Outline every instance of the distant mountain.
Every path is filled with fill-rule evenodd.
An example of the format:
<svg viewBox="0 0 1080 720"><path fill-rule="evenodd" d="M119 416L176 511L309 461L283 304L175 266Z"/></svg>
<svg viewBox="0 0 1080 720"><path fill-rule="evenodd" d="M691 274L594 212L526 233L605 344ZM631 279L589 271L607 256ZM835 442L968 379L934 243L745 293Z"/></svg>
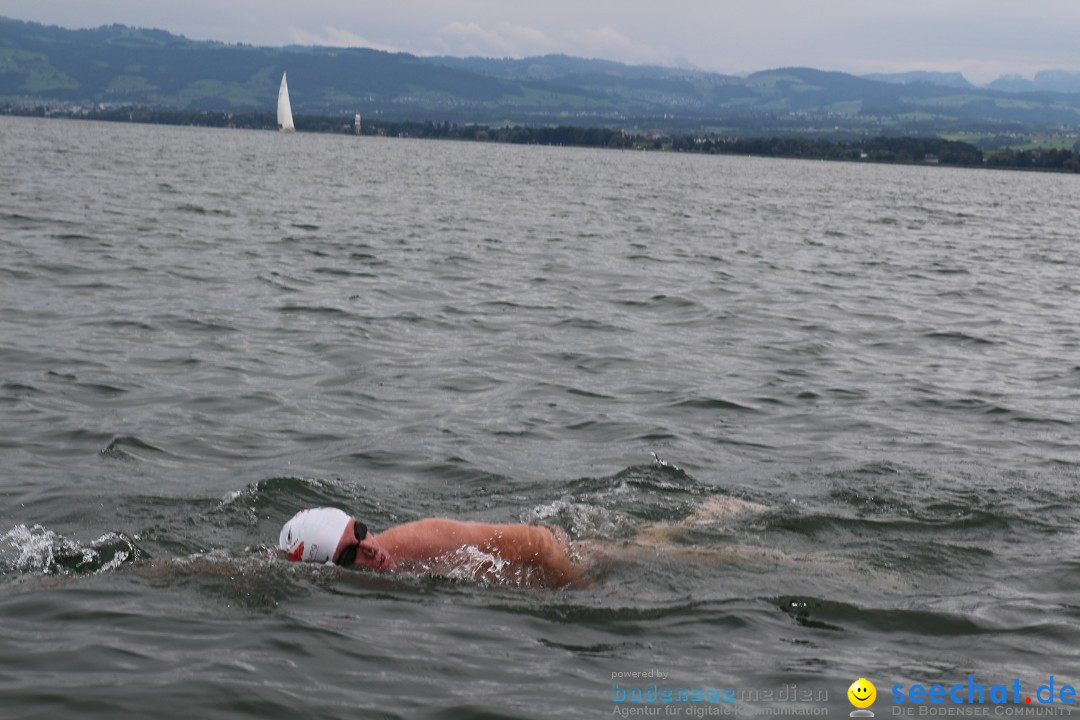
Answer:
<svg viewBox="0 0 1080 720"><path fill-rule="evenodd" d="M519 59L470 57L462 58L442 56L424 58L431 62L502 78L517 80L548 81L567 77L610 76L628 80L705 78L716 79L726 78L733 83L741 83L741 78L721 75L714 73L657 66L639 66L598 59L585 59L559 54Z"/></svg>
<svg viewBox="0 0 1080 720"><path fill-rule="evenodd" d="M961 73L953 72L912 71L903 73L885 74L875 74L863 75L862 78L883 82L904 85L915 83L922 83L960 89L972 89L976 87L967 80Z"/></svg>
<svg viewBox="0 0 1080 720"><path fill-rule="evenodd" d="M1080 93L1080 73L1057 70L1046 70L1036 73L1034 82L1036 91L1044 91L1064 93Z"/></svg>
<svg viewBox="0 0 1080 720"><path fill-rule="evenodd" d="M1071 72L1060 70L1046 70L1036 73L1032 81L1019 75L1008 75L1002 76L987 85L988 89L1014 93L1041 92L1074 93L1080 93L1080 73Z"/></svg>
<svg viewBox="0 0 1080 720"><path fill-rule="evenodd" d="M1021 97L994 89L974 88L956 73L913 73L884 80L805 68L780 68L738 77L693 70L623 64L555 55L522 59L432 58L355 48L303 47L270 48L195 41L163 31L114 25L85 30L71 30L0 18L0 104L137 105L165 108L273 113L282 71L288 71L293 109L296 114L422 120L488 124L585 125L692 132L702 130L735 134L762 134L942 132L988 127L1080 125L1080 89L1068 94L1043 91L1042 84L1070 87L1078 76L1062 73L1040 73L1032 83L1037 91Z"/></svg>
<svg viewBox="0 0 1080 720"><path fill-rule="evenodd" d="M1002 92L1014 93L1035 92L1034 82L1020 75L1003 75L985 86L990 89Z"/></svg>

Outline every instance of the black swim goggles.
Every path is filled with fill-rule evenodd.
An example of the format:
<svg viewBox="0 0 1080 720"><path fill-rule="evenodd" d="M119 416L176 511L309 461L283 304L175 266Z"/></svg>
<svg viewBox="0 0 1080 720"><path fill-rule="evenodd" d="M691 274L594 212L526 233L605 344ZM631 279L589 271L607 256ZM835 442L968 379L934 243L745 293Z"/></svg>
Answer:
<svg viewBox="0 0 1080 720"><path fill-rule="evenodd" d="M342 566L351 566L355 564L356 557L359 545L367 536L368 532L366 525L357 520L354 523L354 531L357 542L358 543L347 548L341 552L335 564Z"/></svg>

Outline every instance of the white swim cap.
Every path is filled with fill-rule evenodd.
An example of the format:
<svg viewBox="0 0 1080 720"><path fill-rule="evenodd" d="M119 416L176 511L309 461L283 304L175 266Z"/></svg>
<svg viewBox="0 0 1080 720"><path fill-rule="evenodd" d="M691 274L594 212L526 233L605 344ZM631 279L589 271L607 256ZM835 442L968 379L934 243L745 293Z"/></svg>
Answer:
<svg viewBox="0 0 1080 720"><path fill-rule="evenodd" d="M349 515L342 510L324 507L300 511L284 525L279 537L279 547L286 551L288 560L299 561L324 562L331 561L343 534L351 519Z"/></svg>

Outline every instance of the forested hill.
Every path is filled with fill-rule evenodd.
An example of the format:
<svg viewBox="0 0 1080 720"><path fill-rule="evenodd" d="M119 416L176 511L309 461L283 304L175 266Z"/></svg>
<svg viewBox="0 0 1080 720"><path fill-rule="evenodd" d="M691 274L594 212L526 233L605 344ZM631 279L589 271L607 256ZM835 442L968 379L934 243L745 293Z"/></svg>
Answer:
<svg viewBox="0 0 1080 720"><path fill-rule="evenodd" d="M293 109L298 114L340 115L458 122L597 125L692 131L702 129L740 134L740 128L756 133L834 129L858 132L986 130L1080 125L1080 94L1045 92L1014 93L921 81L899 82L803 68L772 69L742 78L692 70L629 66L613 62L557 56L512 60L428 58L370 50L315 47L272 48L194 41L162 31L113 25L87 30L71 30L0 18L0 104L134 105L193 110L272 111L282 71L288 71Z"/></svg>
<svg viewBox="0 0 1080 720"><path fill-rule="evenodd" d="M434 100L454 98L473 103L491 102L519 91L513 83L425 62L414 56L361 49L303 48L269 48L194 41L162 31L115 25L76 31L0 18L0 98L7 100L25 98L100 103L137 103L179 108L255 110L274 107L282 72L288 70L293 91L293 108L303 112L341 111L377 101L402 100L412 94Z"/></svg>

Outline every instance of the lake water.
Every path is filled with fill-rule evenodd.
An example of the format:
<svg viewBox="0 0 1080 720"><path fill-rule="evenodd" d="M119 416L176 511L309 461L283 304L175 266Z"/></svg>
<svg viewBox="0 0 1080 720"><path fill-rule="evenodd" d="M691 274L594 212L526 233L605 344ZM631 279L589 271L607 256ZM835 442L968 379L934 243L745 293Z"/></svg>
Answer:
<svg viewBox="0 0 1080 720"><path fill-rule="evenodd" d="M652 685L733 691L733 701L634 704L679 717L799 713L847 717L847 686L864 676L878 686L877 716L893 715L893 685L1020 682L1027 697L1048 680L1080 686L1080 261L1080 179L1074 176L111 124L0 117L0 717L529 718L613 716L619 691ZM620 547L653 522L672 526L667 545L599 566L588 589L543 591L286 564L274 549L279 528L298 508L326 504L349 508L375 529L426 516L561 524L575 536ZM742 510L687 523L703 506Z"/></svg>

